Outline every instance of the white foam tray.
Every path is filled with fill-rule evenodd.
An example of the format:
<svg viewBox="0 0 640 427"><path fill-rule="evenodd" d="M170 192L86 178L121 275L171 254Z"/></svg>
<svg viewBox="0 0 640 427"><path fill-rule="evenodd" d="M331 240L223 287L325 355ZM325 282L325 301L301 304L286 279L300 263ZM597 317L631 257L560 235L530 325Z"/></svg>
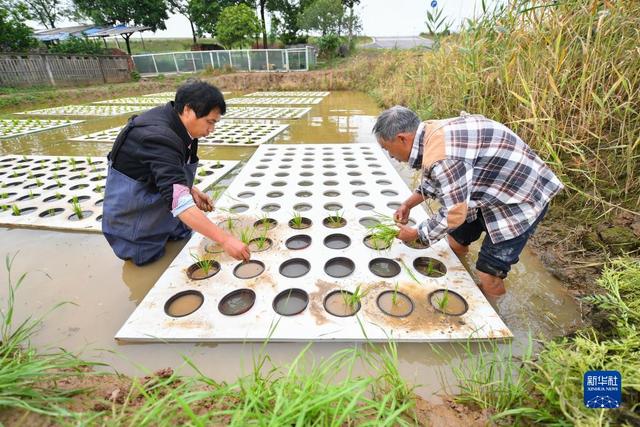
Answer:
<svg viewBox="0 0 640 427"><path fill-rule="evenodd" d="M289 125L271 122L272 123L256 123L240 122L224 120L217 124L214 132L210 135L198 140L198 145L233 146L243 147L250 146L256 146L271 140L287 129ZM122 128L117 127L102 131L71 138L72 141L91 142L100 142L113 143Z"/></svg>
<svg viewBox="0 0 640 427"><path fill-rule="evenodd" d="M299 119L306 115L311 109L309 108L302 108L262 107L228 107L224 119L277 119L281 120L292 119Z"/></svg>
<svg viewBox="0 0 640 427"><path fill-rule="evenodd" d="M173 97L165 96L154 97L150 96L142 96L138 97L127 97L115 99L106 100L94 102L91 104L102 105L126 104L133 105L163 105L170 101L174 99Z"/></svg>
<svg viewBox="0 0 640 427"><path fill-rule="evenodd" d="M227 101L227 105L306 105L319 104L324 99L321 97L239 97L230 99Z"/></svg>
<svg viewBox="0 0 640 427"><path fill-rule="evenodd" d="M80 116L113 116L143 111L150 108L147 106L137 105L66 105L68 106L53 107L44 109L34 110L16 113L14 114L27 115L57 115Z"/></svg>
<svg viewBox="0 0 640 427"><path fill-rule="evenodd" d="M142 96L149 97L169 97L173 100L175 96L175 91L171 92L163 92L153 93L144 95ZM223 91L222 94L225 95L231 94L233 92Z"/></svg>
<svg viewBox="0 0 640 427"><path fill-rule="evenodd" d="M84 120L75 120L61 119L57 120L45 119L2 119L0 122L0 139L14 137L42 131L50 130L56 128L64 127L75 124L84 122Z"/></svg>
<svg viewBox="0 0 640 427"><path fill-rule="evenodd" d="M103 157L88 158L60 156L21 156L10 155L0 157L0 178L3 184L0 193L0 226L101 232L102 201L107 169L107 160ZM201 160L196 178L198 188L204 190L219 180L239 163L235 161L215 161ZM79 205L84 210L90 211L82 220L70 219L74 214L72 200L75 195L78 199ZM18 216L13 215L13 205L17 207L22 213ZM51 209L57 211L54 216L40 216L49 213ZM25 210L35 208L29 212Z"/></svg>
<svg viewBox="0 0 640 427"><path fill-rule="evenodd" d="M243 204L246 211L235 217L246 225L263 216L265 204L278 204L279 210L266 213L279 224L267 234L275 242L270 250L253 253L252 259L263 261L267 269L256 278L245 280L234 277L233 270L239 263L225 254L210 255L220 262L221 270L211 278L195 281L188 278L185 272L193 262L190 253L205 254L206 239L196 234L175 259L116 335L117 339L128 341L264 341L383 341L390 337L399 341L422 342L473 340L510 337L511 333L484 297L444 240L427 249L413 249L397 241L388 251L378 251L364 247L363 240L368 231L358 222L364 217L374 216L374 211L391 215L395 209L390 203L403 201L411 193L378 145L363 144L295 145L261 145L219 201L218 211L210 216L213 221L222 222L230 215L221 208L236 210ZM369 290L356 317L335 317L324 310L323 299L330 291L342 289L352 291L359 285ZM414 299L415 311L406 318L391 317L381 312L376 305L377 295L384 290L392 290L397 282L400 290ZM460 293L469 304L469 310L461 316L446 316L436 311L426 300L431 291L445 288ZM271 307L276 294L291 288L303 288L310 296L309 306L301 313L293 316L280 316ZM225 295L240 288L251 288L257 295L254 306L244 314L229 317L218 312L218 304ZM195 290L203 293L204 301L198 310L184 317L171 317L164 312L165 303L174 295L184 290ZM403 260L420 282L414 281L404 269L395 277L384 279L369 272L368 263L378 257ZM431 278L422 275L413 268L413 261L418 256L435 258L445 264L448 271L443 277ZM325 262L335 257L348 257L356 263L355 271L345 278L333 278L324 271ZM308 273L296 279L282 276L278 270L282 263L293 258L303 258L312 265ZM325 206L330 203L342 204L347 226L337 229L323 227L323 219L332 212ZM301 213L314 224L306 230L293 230L287 224L295 210L301 209L300 204L309 204L312 208ZM341 250L329 249L323 245L324 237L339 232L351 238L350 247ZM303 250L288 250L285 245L286 239L298 234L305 234L312 237L312 245ZM411 216L416 222L428 218L422 208L415 208ZM367 203L372 210L360 210L361 203ZM352 192L367 192L368 196L358 197ZM283 193L276 198L272 192Z"/></svg>
<svg viewBox="0 0 640 427"><path fill-rule="evenodd" d="M276 97L280 96L287 97L323 97L328 96L331 92L323 91L260 91L245 95L247 97Z"/></svg>

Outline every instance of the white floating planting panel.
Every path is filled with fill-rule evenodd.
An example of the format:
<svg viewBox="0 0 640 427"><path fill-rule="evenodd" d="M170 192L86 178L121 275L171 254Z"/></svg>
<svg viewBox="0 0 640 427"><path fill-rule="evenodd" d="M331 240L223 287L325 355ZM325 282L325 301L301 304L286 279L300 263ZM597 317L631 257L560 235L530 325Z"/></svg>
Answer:
<svg viewBox="0 0 640 427"><path fill-rule="evenodd" d="M246 105L305 105L318 104L324 99L321 97L240 97L238 98L233 98L226 101L227 105L237 105L241 104Z"/></svg>
<svg viewBox="0 0 640 427"><path fill-rule="evenodd" d="M20 112L15 114L30 115L59 115L82 116L113 116L142 111L148 109L148 106L120 105L68 105L66 106L54 107L50 108Z"/></svg>
<svg viewBox="0 0 640 427"><path fill-rule="evenodd" d="M47 229L57 229L101 232L101 225L103 192L107 173L107 160L103 157L94 158L41 156L18 156L10 155L0 157L0 179L2 183L0 190L0 226L10 226ZM198 187L203 190L215 183L237 165L238 161L213 161L201 160L196 179ZM83 210L82 218L77 218L76 210ZM74 195L77 199L78 208L74 209Z"/></svg>
<svg viewBox="0 0 640 427"><path fill-rule="evenodd" d="M175 96L176 91L171 92L163 92L155 93L144 95L142 96L149 97L168 97L172 99L172 101ZM225 95L231 94L232 92L223 91L222 94Z"/></svg>
<svg viewBox="0 0 640 427"><path fill-rule="evenodd" d="M36 119L2 119L0 122L0 138L9 138L28 134L67 126L83 122L83 120L72 120L62 119L58 120Z"/></svg>
<svg viewBox="0 0 640 427"><path fill-rule="evenodd" d="M285 97L323 97L328 96L331 92L321 91L262 91L260 92L255 92L244 96L247 97L276 97L280 96Z"/></svg>
<svg viewBox="0 0 640 427"><path fill-rule="evenodd" d="M271 239L271 248L252 252L252 260L262 262L263 272L259 264L241 264L220 251L216 245L199 235L191 239L116 335L117 339L132 341L263 341L383 341L390 338L400 341L424 342L508 338L511 334L444 240L427 249L415 249L397 241L387 250L370 249L363 242L369 231L364 225L378 213L390 215L411 192L377 145L363 144L296 145L261 145L216 205L218 210L209 217L238 235L248 234L257 220L259 226L275 220L276 225L264 234L258 229L253 235ZM199 267L193 265L192 254L215 260L212 277L195 281L187 276ZM308 229L295 229L289 225L295 210L312 223ZM326 220L337 208L341 211L346 224L338 228L328 226ZM331 309L360 307L355 316L337 317L326 310L327 304ZM339 291L357 291L365 293L360 300L343 298ZM415 223L426 219L428 215L420 208L414 208L411 217ZM402 318L386 314L377 306L379 297L393 315L411 313ZM254 278L242 279L236 276L236 269L244 270L247 276L258 273ZM286 316L276 313L284 307L299 314ZM447 315L435 308L449 312L460 309L459 315ZM425 256L436 260L426 264ZM445 289L449 299L441 299ZM255 242L251 244L256 250L261 245ZM285 296L275 304L277 295Z"/></svg>
<svg viewBox="0 0 640 427"><path fill-rule="evenodd" d="M199 145L247 146L256 146L269 141L279 134L286 130L290 126L277 123L250 123L230 121L224 120L219 123L212 134L197 141ZM70 139L74 141L91 142L100 142L113 143L122 128L123 127L118 127L73 138Z"/></svg>
<svg viewBox="0 0 640 427"><path fill-rule="evenodd" d="M141 96L139 97L129 97L93 102L93 104L119 104L142 105L163 105L170 101L175 99L172 97L161 97Z"/></svg>
<svg viewBox="0 0 640 427"><path fill-rule="evenodd" d="M309 112L311 108L296 108L260 107L229 107L224 116L227 119L279 119L283 120L290 119L297 119L301 118Z"/></svg>

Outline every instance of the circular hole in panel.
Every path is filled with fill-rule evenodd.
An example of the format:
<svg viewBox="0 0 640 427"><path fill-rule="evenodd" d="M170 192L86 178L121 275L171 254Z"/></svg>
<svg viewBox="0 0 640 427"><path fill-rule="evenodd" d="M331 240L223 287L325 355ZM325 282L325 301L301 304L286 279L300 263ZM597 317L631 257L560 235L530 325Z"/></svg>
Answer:
<svg viewBox="0 0 640 427"><path fill-rule="evenodd" d="M375 206L369 203L357 203L355 207L361 210L373 210Z"/></svg>
<svg viewBox="0 0 640 427"><path fill-rule="evenodd" d="M87 200L90 199L90 196L82 195L81 196L77 196L75 202L82 202ZM74 198L72 198L68 200L68 203L74 203Z"/></svg>
<svg viewBox="0 0 640 427"><path fill-rule="evenodd" d="M377 180L376 183L380 185L391 185L392 183L391 181L380 179L382 180Z"/></svg>
<svg viewBox="0 0 640 427"><path fill-rule="evenodd" d="M202 280L213 276L219 272L221 268L220 264L217 261L209 259L201 259L201 260L193 264L187 269L186 273L189 278L193 280Z"/></svg>
<svg viewBox="0 0 640 427"><path fill-rule="evenodd" d="M386 176L386 173L382 171L374 171L373 170L372 175L379 176Z"/></svg>
<svg viewBox="0 0 640 427"><path fill-rule="evenodd" d="M260 165L256 166L256 170L257 169L263 170L268 168L270 166L266 165Z"/></svg>
<svg viewBox="0 0 640 427"><path fill-rule="evenodd" d="M371 249L378 250L385 250L391 247L392 242L387 242L381 239L376 238L372 235L367 235L363 240L363 244L367 247Z"/></svg>
<svg viewBox="0 0 640 427"><path fill-rule="evenodd" d="M446 266L440 261L436 259L428 257L419 257L414 260L413 265L416 270L420 273L428 277L435 277L433 278L441 277L445 275L447 271Z"/></svg>
<svg viewBox="0 0 640 427"><path fill-rule="evenodd" d="M286 277L291 278L296 278L301 277L308 273L311 267L309 262L302 258L294 258L286 261L281 264L279 270L280 274Z"/></svg>
<svg viewBox="0 0 640 427"><path fill-rule="evenodd" d="M261 210L264 212L274 212L279 210L281 205L273 203L269 203L262 206Z"/></svg>
<svg viewBox="0 0 640 427"><path fill-rule="evenodd" d="M282 187L287 185L288 184L284 181L276 181L271 184L271 185L275 187Z"/></svg>
<svg viewBox="0 0 640 427"><path fill-rule="evenodd" d="M309 299L307 292L301 289L295 288L288 289L281 292L276 296L273 302L273 309L279 314L285 316L292 316L300 313L306 309Z"/></svg>
<svg viewBox="0 0 640 427"><path fill-rule="evenodd" d="M284 193L279 191L273 191L268 193L267 192L267 197L272 198L278 198L282 196L283 196Z"/></svg>
<svg viewBox="0 0 640 427"><path fill-rule="evenodd" d="M280 164L279 169L290 169L291 167L291 165L285 164L281 165Z"/></svg>
<svg viewBox="0 0 640 427"><path fill-rule="evenodd" d="M429 294L428 299L433 308L438 311L447 315L456 316L460 316L467 312L468 308L468 303L461 295L453 291L445 289L439 289Z"/></svg>
<svg viewBox="0 0 640 427"><path fill-rule="evenodd" d="M265 175L265 174L261 172L255 172L257 173L253 173L249 176L253 177L257 177L255 178L262 177Z"/></svg>
<svg viewBox="0 0 640 427"><path fill-rule="evenodd" d="M58 195L49 196L44 199L44 202L51 202L61 200L64 196L61 194L56 194Z"/></svg>
<svg viewBox="0 0 640 427"><path fill-rule="evenodd" d="M93 204L96 206L102 206L104 201L104 199L100 199Z"/></svg>
<svg viewBox="0 0 640 427"><path fill-rule="evenodd" d="M207 244L206 244L204 248L205 252L210 253L220 253L224 251L224 250L221 244L217 242L209 240Z"/></svg>
<svg viewBox="0 0 640 427"><path fill-rule="evenodd" d="M401 204L400 202L389 202L388 204L387 202L387 207L391 209L396 210L400 208Z"/></svg>
<svg viewBox="0 0 640 427"><path fill-rule="evenodd" d="M282 161L285 162L292 162L293 160L292 158L286 157L287 158L283 158Z"/></svg>
<svg viewBox="0 0 640 427"><path fill-rule="evenodd" d="M245 199L250 198L256 195L254 194L256 193L245 191L247 192L242 192L237 195L238 198Z"/></svg>
<svg viewBox="0 0 640 427"><path fill-rule="evenodd" d="M304 203L300 203L295 205L294 204L293 209L296 211L300 211L300 212L312 210L312 206L310 204Z"/></svg>
<svg viewBox="0 0 640 427"><path fill-rule="evenodd" d="M251 260L239 263L233 270L233 274L237 277L241 279L250 279L258 276L264 272L265 266L263 262L256 260Z"/></svg>
<svg viewBox="0 0 640 427"><path fill-rule="evenodd" d="M178 293L169 298L164 305L164 310L167 315L173 317L184 317L198 310L202 305L204 301L204 297L203 294L195 290L187 290Z"/></svg>
<svg viewBox="0 0 640 427"><path fill-rule="evenodd" d="M325 210L333 212L341 210L344 207L340 204L335 202L325 203L324 208Z"/></svg>
<svg viewBox="0 0 640 427"><path fill-rule="evenodd" d="M360 310L361 306L359 301L354 300L352 293L344 290L336 290L328 294L324 300L323 304L326 311L332 315L339 317L347 317L355 315Z"/></svg>
<svg viewBox="0 0 640 427"><path fill-rule="evenodd" d="M328 171L323 173L323 176L332 177L337 175L337 173L332 171Z"/></svg>
<svg viewBox="0 0 640 427"><path fill-rule="evenodd" d="M67 218L71 221L77 221L85 219L89 217L93 214L93 212L89 210L82 210L80 214L74 213L70 216Z"/></svg>
<svg viewBox="0 0 640 427"><path fill-rule="evenodd" d="M255 292L253 290L244 288L235 290L224 296L218 304L218 310L223 314L229 316L234 316L242 314L250 310L253 306L255 302L256 296Z"/></svg>
<svg viewBox="0 0 640 427"><path fill-rule="evenodd" d="M410 297L403 293L398 291L387 290L379 294L379 295L376 301L378 308L385 314L395 317L407 317L414 311L414 304Z"/></svg>
<svg viewBox="0 0 640 427"><path fill-rule="evenodd" d="M235 213L241 213L247 211L249 208L249 206L244 204L236 204L238 205L234 205L230 208L230 212Z"/></svg>
<svg viewBox="0 0 640 427"><path fill-rule="evenodd" d="M309 164L305 164L307 163L301 165L301 168L305 169L309 169L313 168L313 165Z"/></svg>
<svg viewBox="0 0 640 427"><path fill-rule="evenodd" d="M288 249L293 250L300 250L306 248L310 245L312 240L310 236L301 234L299 235L295 235L287 239L285 245Z"/></svg>
<svg viewBox="0 0 640 427"><path fill-rule="evenodd" d="M346 235L338 233L334 233L336 234L331 234L325 237L324 242L325 246L331 249L344 249L350 246L351 242L350 238Z"/></svg>
<svg viewBox="0 0 640 427"><path fill-rule="evenodd" d="M323 225L328 228L339 228L344 227L347 223L346 219L343 217L339 215L333 215L327 217L323 219Z"/></svg>
<svg viewBox="0 0 640 427"><path fill-rule="evenodd" d="M260 185L260 182L256 181L250 181L246 183L245 186L250 187L256 187Z"/></svg>
<svg viewBox="0 0 640 427"><path fill-rule="evenodd" d="M312 193L308 191L301 191L294 194L298 197L302 198L306 198L312 196Z"/></svg>
<svg viewBox="0 0 640 427"><path fill-rule="evenodd" d="M38 193L34 193L30 194L24 195L16 199L16 201L21 201L33 199L38 197L41 195ZM3 198L8 198L16 194L17 193L6 193L6 197Z"/></svg>
<svg viewBox="0 0 640 427"><path fill-rule="evenodd" d="M293 217L288 223L289 227L293 229L304 229L308 228L312 225L312 221L308 218L304 217Z"/></svg>
<svg viewBox="0 0 640 427"><path fill-rule="evenodd" d="M325 191L323 194L327 197L338 197L340 194L340 192L335 190L328 190L330 191Z"/></svg>
<svg viewBox="0 0 640 427"><path fill-rule="evenodd" d="M356 164L350 163L348 164L346 164L345 167L347 168L354 169L352 168L357 168L358 166Z"/></svg>
<svg viewBox="0 0 640 427"><path fill-rule="evenodd" d="M47 217L52 217L57 215L63 212L65 210L62 208L51 208L53 209L49 209L40 213L39 216L44 218Z"/></svg>
<svg viewBox="0 0 640 427"><path fill-rule="evenodd" d="M350 184L354 186L360 186L365 185L365 182L360 180L354 180L350 181Z"/></svg>
<svg viewBox="0 0 640 427"><path fill-rule="evenodd" d="M399 193L393 190L386 189L381 191L381 194L385 196L397 196L398 194Z"/></svg>
<svg viewBox="0 0 640 427"><path fill-rule="evenodd" d="M314 175L312 172L304 171L306 172L301 172L299 175L303 177L310 177Z"/></svg>
<svg viewBox="0 0 640 427"><path fill-rule="evenodd" d="M395 261L391 259L387 258L375 258L369 262L369 268L371 272L380 277L386 278L395 277L400 273L401 269L400 265Z"/></svg>
<svg viewBox="0 0 640 427"><path fill-rule="evenodd" d="M89 185L87 184L80 184L70 187L70 190L74 190L83 189L89 187Z"/></svg>
<svg viewBox="0 0 640 427"><path fill-rule="evenodd" d="M226 220L218 222L217 225L225 230L230 232L238 228L241 224L241 220L229 217Z"/></svg>
<svg viewBox="0 0 640 427"><path fill-rule="evenodd" d="M269 249L273 246L273 241L266 237L260 236L262 237L255 238L249 241L248 245L251 252L260 252L265 251Z"/></svg>
<svg viewBox="0 0 640 427"><path fill-rule="evenodd" d="M423 244L420 240L421 239L417 239L409 242L403 242L405 245L411 248L416 249L424 249L428 248L428 245Z"/></svg>
<svg viewBox="0 0 640 427"><path fill-rule="evenodd" d="M277 177L285 177L289 176L289 173L287 172L279 172L274 175ZM275 185L275 184L276 183L272 184Z"/></svg>
<svg viewBox="0 0 640 427"><path fill-rule="evenodd" d="M366 228L372 227L377 225L381 223L380 222L377 218L371 217L364 217L359 220L360 224Z"/></svg>
<svg viewBox="0 0 640 427"><path fill-rule="evenodd" d="M324 270L330 277L340 278L349 276L355 269L355 263L351 259L344 257L336 257L329 260L325 263Z"/></svg>
<svg viewBox="0 0 640 427"><path fill-rule="evenodd" d="M303 181L298 182L298 185L301 186L309 186L313 185L313 182L305 180Z"/></svg>
<svg viewBox="0 0 640 427"><path fill-rule="evenodd" d="M335 165L333 164L323 164L323 168L331 169L335 168Z"/></svg>
<svg viewBox="0 0 640 427"><path fill-rule="evenodd" d="M326 186L337 186L339 184L338 182L333 180L328 180L330 181L325 181L323 184Z"/></svg>
<svg viewBox="0 0 640 427"><path fill-rule="evenodd" d="M263 218L254 222L253 227L258 231L267 231L272 229L276 227L277 226L277 222L275 219L271 218Z"/></svg>
<svg viewBox="0 0 640 427"><path fill-rule="evenodd" d="M369 193L367 191L361 190L356 190L352 192L352 196L353 195L357 197L365 197L369 196Z"/></svg>
<svg viewBox="0 0 640 427"><path fill-rule="evenodd" d="M353 177L357 176L361 176L362 174L362 173L355 171L351 171L346 174Z"/></svg>

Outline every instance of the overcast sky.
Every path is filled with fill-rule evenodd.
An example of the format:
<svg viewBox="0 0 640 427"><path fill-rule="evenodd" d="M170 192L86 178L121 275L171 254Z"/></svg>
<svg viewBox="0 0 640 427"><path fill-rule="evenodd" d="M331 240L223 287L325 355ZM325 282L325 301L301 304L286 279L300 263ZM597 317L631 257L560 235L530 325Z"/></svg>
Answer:
<svg viewBox="0 0 640 427"><path fill-rule="evenodd" d="M416 35L426 30L425 22L427 11L430 7L431 0L361 0L358 10L363 24L363 34L371 36L403 36ZM481 11L482 0L438 0L438 7L443 9L445 14L455 27L466 18L478 15ZM172 15L166 23L167 30L159 31L154 34L149 32L142 33L144 37L191 37L188 21L182 15ZM497 0L489 0L488 3L492 3ZM34 24L35 27L42 27Z"/></svg>

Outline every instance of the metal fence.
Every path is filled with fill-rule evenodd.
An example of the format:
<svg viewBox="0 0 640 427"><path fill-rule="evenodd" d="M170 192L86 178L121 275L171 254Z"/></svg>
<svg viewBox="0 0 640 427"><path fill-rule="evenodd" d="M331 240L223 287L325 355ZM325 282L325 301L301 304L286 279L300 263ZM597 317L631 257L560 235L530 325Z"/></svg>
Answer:
<svg viewBox="0 0 640 427"><path fill-rule="evenodd" d="M266 49L173 52L165 53L132 55L132 57L137 71L142 75L169 73L187 73L212 69L230 68L241 71L262 72L306 71L316 63L317 51L312 47L290 49Z"/></svg>
<svg viewBox="0 0 640 427"><path fill-rule="evenodd" d="M5 86L38 85L60 85L81 83L85 84L94 83L113 83L131 80L128 56L65 55L61 54L0 54L0 85Z"/></svg>

